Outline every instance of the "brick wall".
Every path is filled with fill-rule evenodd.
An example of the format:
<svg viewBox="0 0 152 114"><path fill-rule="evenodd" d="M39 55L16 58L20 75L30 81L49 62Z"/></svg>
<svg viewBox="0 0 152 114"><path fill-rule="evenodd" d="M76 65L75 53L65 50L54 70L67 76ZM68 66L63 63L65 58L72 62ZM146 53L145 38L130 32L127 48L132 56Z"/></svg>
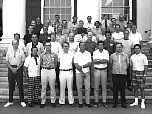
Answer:
<svg viewBox="0 0 152 114"><path fill-rule="evenodd" d="M36 17L41 17L41 0L26 0L26 28L30 25L31 21L36 19Z"/></svg>

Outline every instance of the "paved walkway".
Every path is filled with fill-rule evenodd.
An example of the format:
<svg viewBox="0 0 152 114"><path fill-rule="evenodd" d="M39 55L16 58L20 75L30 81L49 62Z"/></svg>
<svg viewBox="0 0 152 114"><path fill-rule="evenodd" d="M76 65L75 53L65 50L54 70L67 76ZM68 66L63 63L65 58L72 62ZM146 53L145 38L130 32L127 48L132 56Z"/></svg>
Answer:
<svg viewBox="0 0 152 114"><path fill-rule="evenodd" d="M42 109L38 107L40 106L36 106L32 108L28 107L23 108L18 104L16 104L12 106L5 108L3 107L4 103L1 103L0 106L0 114L152 114L152 105L150 104L147 105L146 109L140 109L140 107L139 106L135 107L129 107L126 109L122 108L119 106L115 109L112 108L112 105L109 105L109 108L105 108L100 105L99 106L98 108L94 108L94 107L92 108L84 107L80 109L80 108L77 107L79 106L73 107L71 107L67 105L60 107L53 108L47 104L48 105L44 108Z"/></svg>

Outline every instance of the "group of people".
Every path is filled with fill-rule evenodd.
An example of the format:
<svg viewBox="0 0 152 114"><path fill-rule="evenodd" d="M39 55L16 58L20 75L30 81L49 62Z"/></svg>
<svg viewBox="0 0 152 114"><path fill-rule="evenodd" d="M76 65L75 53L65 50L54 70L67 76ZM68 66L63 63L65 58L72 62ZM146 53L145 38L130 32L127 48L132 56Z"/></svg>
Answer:
<svg viewBox="0 0 152 114"><path fill-rule="evenodd" d="M141 53L141 34L137 32L136 27L130 19L127 23L124 19L124 16L120 13L118 22L114 17L111 21L107 19L106 15L102 22L96 21L93 25L91 21L92 17L90 16L87 17L88 23L87 22L83 28L84 23L81 19L77 24L77 17L73 16L73 21L68 23L66 20L59 21L61 16L55 14L55 22L51 24L49 20L43 25L40 21L40 17L32 21L28 29L28 33L24 37L24 42L20 42L20 34L14 34L14 39L9 46L6 56L6 63L8 67L9 96L9 102L4 105L5 108L13 104L13 92L15 88L16 81L18 86L21 105L25 108L26 104L24 101L23 74L28 78L28 106L33 108L34 104L40 105L40 108L44 108L46 101L46 93L49 81L50 91L50 98L52 107L60 106L65 105L65 90L67 86L68 92L68 101L70 106L74 108L75 104L73 93L73 89L77 88L79 108L83 108L84 104L89 108L93 107L98 107L99 101L99 94L100 82L102 89L102 103L105 108L109 107L108 106L107 99L107 80L109 79L110 83L110 87L113 92L113 108L116 108L118 104L118 91L120 91L121 101L121 105L123 108L127 108L126 104L125 91L126 85L129 90L134 90L135 96L135 102L129 106L138 105L138 89L142 90L141 91L141 96L142 100L141 104L141 108L145 109L145 100L144 91L145 79L147 74L147 70L148 62L147 57ZM56 102L56 83L60 91L60 96L58 102ZM93 106L90 102L90 91L94 91L94 101ZM85 104L83 101L83 96L82 92L83 88L83 84L85 89ZM41 101L39 101L38 96L39 96L40 84L41 86Z"/></svg>

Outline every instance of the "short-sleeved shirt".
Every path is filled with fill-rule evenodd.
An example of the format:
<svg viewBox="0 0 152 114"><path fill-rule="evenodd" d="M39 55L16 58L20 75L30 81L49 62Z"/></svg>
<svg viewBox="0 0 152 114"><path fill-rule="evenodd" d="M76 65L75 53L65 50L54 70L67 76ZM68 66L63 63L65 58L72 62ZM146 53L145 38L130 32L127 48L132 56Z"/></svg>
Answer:
<svg viewBox="0 0 152 114"><path fill-rule="evenodd" d="M69 42L70 47L69 45L69 51L73 53L76 53L78 50L79 45L78 42Z"/></svg>
<svg viewBox="0 0 152 114"><path fill-rule="evenodd" d="M148 65L148 61L146 56L144 54L140 53L138 54L133 54L130 58L130 63L132 67L132 70L140 71L144 71L144 66L147 65Z"/></svg>
<svg viewBox="0 0 152 114"><path fill-rule="evenodd" d="M119 33L114 32L112 35L112 40L115 42L121 42L121 41L123 38L124 37L123 32L119 32Z"/></svg>
<svg viewBox="0 0 152 114"><path fill-rule="evenodd" d="M34 57L29 56L25 59L24 66L28 68L28 73L29 77L33 77L40 76L40 57L36 57L37 59L37 63L38 63L36 66L36 59L35 61Z"/></svg>
<svg viewBox="0 0 152 114"><path fill-rule="evenodd" d="M140 44L140 42L142 39L141 34L137 32L134 34L135 33L130 33L129 38L133 43L133 45Z"/></svg>
<svg viewBox="0 0 152 114"><path fill-rule="evenodd" d="M78 34L76 34L74 38L75 43L76 42L78 42L82 41L82 36Z"/></svg>
<svg viewBox="0 0 152 114"><path fill-rule="evenodd" d="M129 64L129 60L128 55L122 52L123 53L117 54L119 53L113 53L110 58L110 62L112 65L112 73L115 74L127 74L127 68Z"/></svg>
<svg viewBox="0 0 152 114"><path fill-rule="evenodd" d="M93 59L101 59L99 60L104 59L105 59L109 61L109 54L107 50L103 49L103 51L101 53L99 50L99 49L93 52ZM106 68L107 67L107 63L103 64L94 64L94 67L99 68Z"/></svg>
<svg viewBox="0 0 152 114"><path fill-rule="evenodd" d="M75 53L74 58L74 63L76 63L81 66L87 64L89 62L91 62L91 56L90 52L86 51L83 53L82 53L79 51ZM87 68L83 68L82 70L84 73L89 72L89 67ZM76 73L80 73L77 69L76 72Z"/></svg>
<svg viewBox="0 0 152 114"><path fill-rule="evenodd" d="M62 52L58 54L58 61L60 62L60 66L59 69L72 69L72 65L73 61L74 53L69 52L67 53Z"/></svg>
<svg viewBox="0 0 152 114"><path fill-rule="evenodd" d="M122 51L128 55L129 58L131 55L131 51L133 47L133 42L132 41L128 39L129 40L124 40L124 38L121 42L123 46L122 50L124 50Z"/></svg>
<svg viewBox="0 0 152 114"><path fill-rule="evenodd" d="M58 53L62 52L62 48L60 43L56 41L54 42L50 42L51 44L51 52L52 52L58 55Z"/></svg>
<svg viewBox="0 0 152 114"><path fill-rule="evenodd" d="M11 65L17 65L18 66L21 62L25 61L25 57L24 53L21 49L17 49L16 54L15 51L13 49L9 49L7 52L6 57L6 62L7 60L10 64Z"/></svg>
<svg viewBox="0 0 152 114"><path fill-rule="evenodd" d="M55 63L57 60L57 55L56 57L55 53L53 53L47 54L45 53L41 55L41 59L42 61L41 66L47 68L55 68L56 67L56 63Z"/></svg>

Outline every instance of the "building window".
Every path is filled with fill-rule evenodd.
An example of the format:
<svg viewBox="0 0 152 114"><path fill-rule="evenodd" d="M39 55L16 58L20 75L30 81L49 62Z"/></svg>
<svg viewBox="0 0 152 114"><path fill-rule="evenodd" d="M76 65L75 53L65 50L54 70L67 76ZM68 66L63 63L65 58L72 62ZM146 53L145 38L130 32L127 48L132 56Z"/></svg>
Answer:
<svg viewBox="0 0 152 114"><path fill-rule="evenodd" d="M101 17L104 17L105 13L106 15L107 13L109 18L114 17L118 17L119 14L124 14L126 20L129 20L130 18L130 13L129 0L102 0L101 5L101 10L102 14L101 12ZM106 1L111 1L108 5L104 5L108 2Z"/></svg>
<svg viewBox="0 0 152 114"><path fill-rule="evenodd" d="M71 0L44 0L43 15L43 21L50 20L52 21L50 22L54 21L54 15L58 14L59 16L60 14L60 20L64 20L64 19L68 21L71 21Z"/></svg>

